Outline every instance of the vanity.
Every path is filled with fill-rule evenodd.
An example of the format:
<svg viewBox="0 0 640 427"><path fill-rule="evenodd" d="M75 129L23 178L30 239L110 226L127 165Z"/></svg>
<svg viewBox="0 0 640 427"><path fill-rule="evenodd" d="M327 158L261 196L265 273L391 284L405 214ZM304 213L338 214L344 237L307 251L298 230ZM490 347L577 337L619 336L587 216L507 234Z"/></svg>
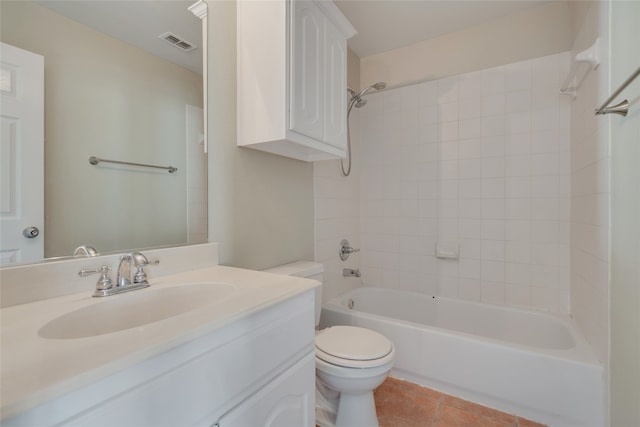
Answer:
<svg viewBox="0 0 640 427"><path fill-rule="evenodd" d="M319 283L309 280L217 265L217 244L144 251L149 260L158 260L160 264L147 267L151 287L101 298L92 297L97 276L80 278L78 270L118 264L118 255L49 262L2 268L1 349L1 422L4 427L61 425L68 426L217 426L221 427L272 426L315 426L314 289Z"/></svg>

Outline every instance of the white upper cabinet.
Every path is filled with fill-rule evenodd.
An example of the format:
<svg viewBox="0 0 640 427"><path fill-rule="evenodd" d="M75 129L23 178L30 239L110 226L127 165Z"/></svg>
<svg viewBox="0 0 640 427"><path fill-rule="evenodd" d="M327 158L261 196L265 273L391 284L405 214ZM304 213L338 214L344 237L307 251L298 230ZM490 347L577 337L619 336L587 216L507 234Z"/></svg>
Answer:
<svg viewBox="0 0 640 427"><path fill-rule="evenodd" d="M323 160L344 157L347 139L346 106L346 67L347 39L355 35L355 30L333 3L327 0L238 1L238 56L238 109L237 114L238 145L257 149L305 161Z"/></svg>
<svg viewBox="0 0 640 427"><path fill-rule="evenodd" d="M347 82L347 47L346 40L338 28L332 25L325 26L325 62L324 97L325 101L324 106L324 129L325 141L330 144L342 149L344 153L346 147L347 129L347 96L346 92Z"/></svg>
<svg viewBox="0 0 640 427"><path fill-rule="evenodd" d="M308 1L292 1L293 9L291 27L291 64L292 62L290 85L291 100L290 119L290 129L296 132L321 141L324 137L324 90L326 72L323 68L325 63L324 47L325 41L325 18L321 10L314 4Z"/></svg>

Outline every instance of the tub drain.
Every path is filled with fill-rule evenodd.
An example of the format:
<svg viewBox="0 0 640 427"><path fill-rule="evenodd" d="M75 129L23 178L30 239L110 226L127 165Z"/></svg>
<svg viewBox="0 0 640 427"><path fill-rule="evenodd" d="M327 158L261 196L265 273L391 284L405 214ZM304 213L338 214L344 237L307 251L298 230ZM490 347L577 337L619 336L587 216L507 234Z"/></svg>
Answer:
<svg viewBox="0 0 640 427"><path fill-rule="evenodd" d="M354 300L353 299L349 299L348 302L348 307L349 309L353 309L355 304Z"/></svg>

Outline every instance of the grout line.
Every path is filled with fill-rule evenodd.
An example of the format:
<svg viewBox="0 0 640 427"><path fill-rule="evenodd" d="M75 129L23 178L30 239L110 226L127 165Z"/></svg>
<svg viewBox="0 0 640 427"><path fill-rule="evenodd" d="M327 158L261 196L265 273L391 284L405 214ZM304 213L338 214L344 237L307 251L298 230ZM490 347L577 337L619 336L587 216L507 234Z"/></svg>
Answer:
<svg viewBox="0 0 640 427"><path fill-rule="evenodd" d="M441 393L439 398L437 407L436 412L434 418L432 422L432 427L436 427L436 426L438 422L441 409L442 403L444 399L444 394Z"/></svg>

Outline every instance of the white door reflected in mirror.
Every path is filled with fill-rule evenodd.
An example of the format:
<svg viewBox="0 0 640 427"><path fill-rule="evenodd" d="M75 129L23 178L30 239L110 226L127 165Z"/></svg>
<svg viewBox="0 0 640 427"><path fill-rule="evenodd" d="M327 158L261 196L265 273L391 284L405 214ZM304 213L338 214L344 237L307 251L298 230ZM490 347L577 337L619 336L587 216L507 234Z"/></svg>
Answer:
<svg viewBox="0 0 640 427"><path fill-rule="evenodd" d="M44 257L44 177L44 58L40 55L1 42L1 79L0 88L2 108L0 114L1 118L0 193L0 264L36 261Z"/></svg>

